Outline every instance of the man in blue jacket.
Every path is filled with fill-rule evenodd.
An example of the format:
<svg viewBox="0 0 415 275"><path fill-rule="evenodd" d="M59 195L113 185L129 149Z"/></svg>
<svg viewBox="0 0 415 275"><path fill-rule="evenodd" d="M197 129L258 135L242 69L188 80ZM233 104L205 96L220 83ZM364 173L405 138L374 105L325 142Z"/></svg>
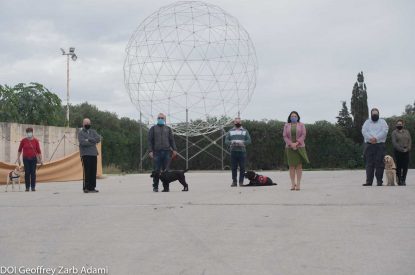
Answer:
<svg viewBox="0 0 415 275"><path fill-rule="evenodd" d="M231 155L232 179L231 187L237 187L237 170L239 165L240 170L239 181L239 185L241 186L243 185L245 169L246 153L246 145L251 144L251 139L248 130L242 127L240 118L235 118L234 122L234 126L227 134L225 140L225 144L230 145Z"/></svg>

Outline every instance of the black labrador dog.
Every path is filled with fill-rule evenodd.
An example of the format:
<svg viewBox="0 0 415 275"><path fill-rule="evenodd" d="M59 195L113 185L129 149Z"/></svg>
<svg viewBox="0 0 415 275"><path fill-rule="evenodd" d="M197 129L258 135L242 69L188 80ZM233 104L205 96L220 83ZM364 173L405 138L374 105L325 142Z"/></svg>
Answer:
<svg viewBox="0 0 415 275"><path fill-rule="evenodd" d="M265 186L278 185L272 181L269 177L263 176L258 174L253 171L248 171L244 173L245 178L246 178L250 180L249 184L242 186Z"/></svg>
<svg viewBox="0 0 415 275"><path fill-rule="evenodd" d="M162 192L169 192L169 184L177 180L183 185L183 190L181 191L188 191L189 189L185 179L185 173L189 170L187 169L185 170L173 170L157 172L158 171L152 171L150 177L154 177L158 176L160 180L161 180L163 185L163 189Z"/></svg>

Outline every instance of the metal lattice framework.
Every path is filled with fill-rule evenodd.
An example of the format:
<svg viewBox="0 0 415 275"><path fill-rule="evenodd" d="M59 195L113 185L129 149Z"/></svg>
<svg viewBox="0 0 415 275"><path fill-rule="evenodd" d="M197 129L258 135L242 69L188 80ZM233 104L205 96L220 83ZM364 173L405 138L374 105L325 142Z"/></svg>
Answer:
<svg viewBox="0 0 415 275"><path fill-rule="evenodd" d="M238 20L217 6L197 1L178 2L161 8L145 19L134 32L126 48L126 57L124 67L124 74L125 84L132 102L147 121L154 121L158 113L166 113L168 122L178 135L194 136L206 134L216 131L228 123L246 107L252 96L256 83L257 61L254 46L246 30L239 24Z"/></svg>

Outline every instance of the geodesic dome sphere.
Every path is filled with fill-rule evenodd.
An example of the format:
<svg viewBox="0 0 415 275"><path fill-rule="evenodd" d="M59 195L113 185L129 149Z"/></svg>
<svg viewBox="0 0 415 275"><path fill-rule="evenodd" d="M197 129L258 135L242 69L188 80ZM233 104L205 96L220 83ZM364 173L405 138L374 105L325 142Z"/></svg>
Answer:
<svg viewBox="0 0 415 275"><path fill-rule="evenodd" d="M239 24L237 19L227 13L220 7L201 2L178 2L161 8L145 19L134 32L126 48L126 57L124 67L124 74L125 84L132 102L142 114L145 120L152 122L156 119L158 113L166 113L168 124L174 128L176 134L193 136L209 133L228 123L246 107L250 100L256 84L257 61L254 46L246 30ZM189 121L188 128L185 121Z"/></svg>

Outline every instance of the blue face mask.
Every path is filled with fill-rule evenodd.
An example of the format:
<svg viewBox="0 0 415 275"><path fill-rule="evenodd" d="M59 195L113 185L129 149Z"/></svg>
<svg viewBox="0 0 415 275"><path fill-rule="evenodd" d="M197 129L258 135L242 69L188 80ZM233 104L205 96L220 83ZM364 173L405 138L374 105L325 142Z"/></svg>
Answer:
<svg viewBox="0 0 415 275"><path fill-rule="evenodd" d="M290 119L292 123L296 123L298 120L298 118L296 117L291 117Z"/></svg>
<svg viewBox="0 0 415 275"><path fill-rule="evenodd" d="M164 125L165 123L164 119L158 119L157 122L158 125Z"/></svg>

